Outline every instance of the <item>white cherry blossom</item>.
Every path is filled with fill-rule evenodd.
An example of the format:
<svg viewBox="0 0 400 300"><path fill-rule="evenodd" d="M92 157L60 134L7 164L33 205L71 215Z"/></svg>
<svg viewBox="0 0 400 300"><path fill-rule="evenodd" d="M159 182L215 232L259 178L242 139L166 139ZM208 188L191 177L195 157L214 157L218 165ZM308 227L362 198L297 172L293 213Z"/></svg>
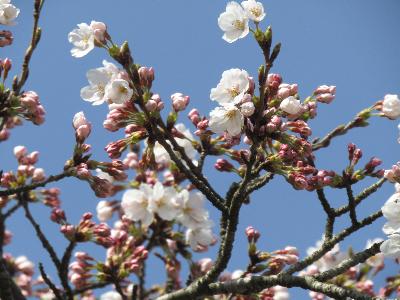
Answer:
<svg viewBox="0 0 400 300"><path fill-rule="evenodd" d="M286 98L280 103L280 109L286 113L292 115L296 115L300 113L303 109L303 108L299 100L292 96L290 96Z"/></svg>
<svg viewBox="0 0 400 300"><path fill-rule="evenodd" d="M226 132L231 136L235 136L241 133L244 122L244 117L238 108L233 104L225 104L224 106L216 108L210 112L210 117L209 126L212 131L219 134Z"/></svg>
<svg viewBox="0 0 400 300"><path fill-rule="evenodd" d="M211 89L210 97L212 101L216 101L222 105L230 103L238 103L242 100L244 95L249 88L249 75L247 71L236 68L224 71L222 75L221 79L216 88Z"/></svg>
<svg viewBox="0 0 400 300"><path fill-rule="evenodd" d="M195 229L203 226L206 221L208 220L209 216L208 212L204 208L204 196L198 192L194 192L190 193L188 190L184 189L179 193L182 203L182 210L180 215L177 220L183 225L191 229Z"/></svg>
<svg viewBox="0 0 400 300"><path fill-rule="evenodd" d="M214 239L214 238L210 225L206 224L203 225L205 226L194 229L187 229L185 236L186 240L186 243L194 250L195 250L200 246L206 247L207 246L213 243Z"/></svg>
<svg viewBox="0 0 400 300"><path fill-rule="evenodd" d="M158 181L153 187L153 191L150 203L150 208L152 212L157 213L160 218L170 221L176 218L180 210L180 205L178 195L174 187L165 187Z"/></svg>
<svg viewBox="0 0 400 300"><path fill-rule="evenodd" d="M84 56L94 49L95 45L95 37L92 28L88 24L84 23L79 23L77 28L72 31L68 34L68 38L69 42L73 44L74 47L71 50L71 55L75 57L79 58Z"/></svg>
<svg viewBox="0 0 400 300"><path fill-rule="evenodd" d="M391 119L396 119L400 117L400 100L398 96L399 95L387 94L384 98L382 105L382 113L387 117Z"/></svg>
<svg viewBox="0 0 400 300"><path fill-rule="evenodd" d="M134 221L141 221L143 226L147 227L152 223L154 218L153 213L150 209L150 203L153 192L151 186L144 183L140 185L139 189L132 189L128 190L123 194L122 199L121 206L123 210L126 217Z"/></svg>
<svg viewBox="0 0 400 300"><path fill-rule="evenodd" d="M226 11L221 14L218 19L218 24L220 28L224 31L223 39L228 42L231 43L237 40L246 36L249 32L248 18L246 13L242 6L236 2L233 1L228 3L226 7Z"/></svg>
<svg viewBox="0 0 400 300"><path fill-rule="evenodd" d="M126 80L122 79L114 79L111 83L106 86L105 91L105 98L114 103L118 104L122 104L127 101L130 100L133 94L133 90L130 88L129 84Z"/></svg>
<svg viewBox="0 0 400 300"><path fill-rule="evenodd" d="M122 299L121 295L117 292L113 291L110 291L105 293L100 296L100 300L122 300Z"/></svg>
<svg viewBox="0 0 400 300"><path fill-rule="evenodd" d="M97 217L101 222L105 222L112 218L113 212L113 208L109 203L109 202L103 200L98 203L96 207Z"/></svg>
<svg viewBox="0 0 400 300"><path fill-rule="evenodd" d="M383 216L390 222L393 223L400 223L400 193L395 193L389 198L383 206L382 209Z"/></svg>
<svg viewBox="0 0 400 300"><path fill-rule="evenodd" d="M289 300L290 298L289 291L288 293L288 288L281 286L278 285L278 286L273 287L274 293L273 300Z"/></svg>
<svg viewBox="0 0 400 300"><path fill-rule="evenodd" d="M81 98L86 101L90 102L94 105L98 105L102 104L106 100L105 95L105 89L110 80L109 76L107 72L104 68L99 68L95 69L88 70L87 75L86 75L90 85L82 88L80 92Z"/></svg>
<svg viewBox="0 0 400 300"><path fill-rule="evenodd" d="M0 24L7 25L15 25L14 21L18 16L20 12L20 9L16 8L15 6L11 4L9 0L3 0L1 1L0 2Z"/></svg>
<svg viewBox="0 0 400 300"><path fill-rule="evenodd" d="M386 240L382 243L380 247L380 251L384 254L385 257L393 258L395 259L400 258L400 234L393 234L388 237L388 240Z"/></svg>
<svg viewBox="0 0 400 300"><path fill-rule="evenodd" d="M108 100L105 94L106 88L111 82L114 78L118 78L120 73L119 69L112 63L111 63L103 59L103 67L98 68L89 70L86 75L90 86L83 87L80 92L81 98L88 102L92 102L93 105L99 105L103 103Z"/></svg>
<svg viewBox="0 0 400 300"><path fill-rule="evenodd" d="M249 19L250 19L256 22L261 22L264 18L266 14L265 15L263 4L254 0L247 0L249 1L245 1L241 2L242 7L244 8Z"/></svg>

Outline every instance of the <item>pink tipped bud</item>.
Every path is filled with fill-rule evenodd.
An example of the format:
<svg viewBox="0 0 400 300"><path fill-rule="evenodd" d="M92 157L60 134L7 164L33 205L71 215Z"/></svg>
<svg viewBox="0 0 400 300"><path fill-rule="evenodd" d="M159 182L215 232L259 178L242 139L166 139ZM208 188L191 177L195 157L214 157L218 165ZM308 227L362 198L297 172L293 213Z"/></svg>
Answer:
<svg viewBox="0 0 400 300"><path fill-rule="evenodd" d="M181 93L174 93L171 97L173 109L177 112L181 111L185 109L189 103L190 99L189 96L186 96Z"/></svg>
<svg viewBox="0 0 400 300"><path fill-rule="evenodd" d="M205 130L207 129L209 124L209 120L207 119L205 119L197 123L197 128L200 130Z"/></svg>
<svg viewBox="0 0 400 300"><path fill-rule="evenodd" d="M92 21L90 25L91 30L92 30L96 41L101 44L105 44L106 40L107 32L107 28L105 24L101 22L93 21Z"/></svg>
<svg viewBox="0 0 400 300"><path fill-rule="evenodd" d="M225 159L218 159L214 165L214 167L219 171L224 172L231 172L234 167L232 164Z"/></svg>
<svg viewBox="0 0 400 300"><path fill-rule="evenodd" d="M66 218L65 213L62 209L58 208L54 208L52 211L50 218L53 222L60 224L66 222Z"/></svg>
<svg viewBox="0 0 400 300"><path fill-rule="evenodd" d="M140 67L138 71L139 75L140 82L143 87L147 87L145 88L151 89L152 83L154 80L154 70L151 66L150 68L146 67Z"/></svg>
<svg viewBox="0 0 400 300"><path fill-rule="evenodd" d="M336 96L328 93L324 93L326 94L321 94L317 95L316 100L322 103L330 104L328 103L331 103L334 99L335 97Z"/></svg>
<svg viewBox="0 0 400 300"><path fill-rule="evenodd" d="M197 125L197 124L200 120L200 115L197 109L193 109L189 112L188 117L195 126Z"/></svg>
<svg viewBox="0 0 400 300"><path fill-rule="evenodd" d="M253 242L256 243L260 236L260 234L254 227L250 226L246 228L245 232L249 242Z"/></svg>
<svg viewBox="0 0 400 300"><path fill-rule="evenodd" d="M14 148L14 156L18 159L19 159L23 157L27 154L27 150L25 146L17 146L15 147Z"/></svg>
<svg viewBox="0 0 400 300"><path fill-rule="evenodd" d="M150 99L146 102L145 106L146 108L149 112L153 112L157 110L157 102L151 99Z"/></svg>
<svg viewBox="0 0 400 300"><path fill-rule="evenodd" d="M45 180L45 174L44 169L40 168L36 168L33 173L32 180L32 181L36 182L40 182Z"/></svg>
<svg viewBox="0 0 400 300"><path fill-rule="evenodd" d="M91 123L87 121L87 120L83 112L79 112L74 116L73 121L73 126L76 132L76 138L79 143L81 143L90 135L91 129Z"/></svg>
<svg viewBox="0 0 400 300"><path fill-rule="evenodd" d="M273 89L276 90L278 89L280 84L282 83L282 79L281 75L277 74L268 74L267 81L268 85Z"/></svg>

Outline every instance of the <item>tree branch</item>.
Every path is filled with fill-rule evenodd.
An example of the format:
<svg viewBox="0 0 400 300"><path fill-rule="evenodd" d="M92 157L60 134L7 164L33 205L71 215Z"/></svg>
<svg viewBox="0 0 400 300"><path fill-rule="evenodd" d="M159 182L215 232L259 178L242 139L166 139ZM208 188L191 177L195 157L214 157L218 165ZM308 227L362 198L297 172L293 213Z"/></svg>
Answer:
<svg viewBox="0 0 400 300"><path fill-rule="evenodd" d="M7 196L20 193L26 192L35 189L39 187L43 187L49 183L61 180L62 179L71 176L70 172L66 171L62 173L57 175L52 175L50 176L44 181L23 186L17 188L13 188L5 190L0 191L0 197L3 196Z"/></svg>

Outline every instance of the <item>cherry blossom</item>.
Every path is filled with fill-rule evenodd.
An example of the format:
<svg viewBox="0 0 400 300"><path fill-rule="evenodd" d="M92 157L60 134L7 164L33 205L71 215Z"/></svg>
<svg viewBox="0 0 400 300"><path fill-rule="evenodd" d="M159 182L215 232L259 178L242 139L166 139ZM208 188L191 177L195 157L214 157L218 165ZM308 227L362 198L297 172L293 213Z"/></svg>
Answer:
<svg viewBox="0 0 400 300"><path fill-rule="evenodd" d="M141 221L143 226L147 227L152 223L154 218L153 213L150 209L150 203L153 192L151 186L147 184L141 184L139 189L129 189L123 194L122 199L121 206L123 210L126 217L134 221Z"/></svg>
<svg viewBox="0 0 400 300"><path fill-rule="evenodd" d="M286 113L290 115L296 115L300 113L303 109L303 108L299 100L292 96L289 96L280 103L280 109Z"/></svg>
<svg viewBox="0 0 400 300"><path fill-rule="evenodd" d="M130 83L123 79L114 79L112 82L105 87L105 98L112 102L113 103L118 104L122 104L126 101L130 100L133 94L133 91L129 85L129 84Z"/></svg>
<svg viewBox="0 0 400 300"><path fill-rule="evenodd" d="M100 296L100 300L122 300L122 298L120 294L118 292L114 291L110 291L105 293Z"/></svg>
<svg viewBox="0 0 400 300"><path fill-rule="evenodd" d="M382 113L387 117L391 119L396 119L400 117L400 100L398 96L399 95L388 94L387 95L386 94L382 103Z"/></svg>
<svg viewBox="0 0 400 300"><path fill-rule="evenodd" d="M180 209L180 205L178 195L174 187L164 187L159 181L153 186L153 190L149 208L153 213L157 213L158 216L165 220L171 221L171 220L175 219L178 214Z"/></svg>
<svg viewBox="0 0 400 300"><path fill-rule="evenodd" d="M211 229L210 226L206 226L194 229L190 229L190 227L186 232L185 236L186 240L186 243L194 250L198 249L199 245L201 247L205 247L213 243L214 239L214 237Z"/></svg>
<svg viewBox="0 0 400 300"><path fill-rule="evenodd" d="M212 101L216 101L222 105L232 103L238 104L242 100L244 95L249 88L249 75L246 70L236 69L231 69L223 72L221 79L216 88L211 89L210 97Z"/></svg>
<svg viewBox="0 0 400 300"><path fill-rule="evenodd" d="M394 233L396 234L391 234L388 238L388 239L383 242L380 247L381 252L387 257L392 258L396 258L394 259L400 258L400 234L398 233Z"/></svg>
<svg viewBox="0 0 400 300"><path fill-rule="evenodd" d="M231 43L241 38L244 38L249 32L248 20L247 15L244 9L236 2L233 1L228 3L226 7L226 11L221 14L218 19L218 24L220 28L224 31L223 39L228 42Z"/></svg>
<svg viewBox="0 0 400 300"><path fill-rule="evenodd" d="M208 211L204 209L204 197L201 193L195 192L190 192L185 189L179 193L182 203L182 209L181 213L178 218L179 222L186 227L193 229L201 227L206 223L209 217Z"/></svg>
<svg viewBox="0 0 400 300"><path fill-rule="evenodd" d="M14 21L18 16L20 12L20 10L10 3L10 0L1 0L0 3L0 24L7 25L15 25Z"/></svg>
<svg viewBox="0 0 400 300"><path fill-rule="evenodd" d="M68 34L68 38L69 42L73 44L74 47L71 50L71 55L78 58L82 57L86 55L95 48L95 37L91 28L88 24L84 23L79 23L77 29L75 29Z"/></svg>
<svg viewBox="0 0 400 300"><path fill-rule="evenodd" d="M249 19L250 19L256 22L260 22L264 19L266 14L265 14L263 5L261 2L257 2L254 0L250 0L246 1L243 1L241 4L243 8L244 8Z"/></svg>
<svg viewBox="0 0 400 300"><path fill-rule="evenodd" d="M209 126L213 132L220 134L227 132L231 136L235 136L241 133L244 123L244 117L241 112L239 108L238 108L233 104L225 104L224 106L216 108L210 112L210 117Z"/></svg>
<svg viewBox="0 0 400 300"><path fill-rule="evenodd" d="M105 222L111 218L112 218L113 212L113 207L106 201L101 201L97 204L96 209L97 213L97 217L101 222Z"/></svg>

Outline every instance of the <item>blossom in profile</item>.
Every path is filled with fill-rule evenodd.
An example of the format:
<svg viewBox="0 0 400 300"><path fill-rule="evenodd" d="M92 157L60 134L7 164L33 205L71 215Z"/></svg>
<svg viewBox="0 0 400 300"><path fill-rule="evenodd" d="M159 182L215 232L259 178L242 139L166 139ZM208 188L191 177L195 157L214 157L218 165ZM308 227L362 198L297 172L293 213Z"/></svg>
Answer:
<svg viewBox="0 0 400 300"><path fill-rule="evenodd" d="M10 3L10 0L0 0L0 24L5 25L14 25L15 23L14 21L18 16L20 12L20 9L16 8L13 4Z"/></svg>
<svg viewBox="0 0 400 300"><path fill-rule="evenodd" d="M380 247L380 251L385 255L383 256L396 259L400 258L400 234L398 233L394 233L389 236L388 239L383 242Z"/></svg>
<svg viewBox="0 0 400 300"><path fill-rule="evenodd" d="M212 101L216 101L222 105L230 103L238 103L242 100L244 95L249 88L250 84L249 79L249 75L247 71L236 68L224 71L222 75L221 79L216 88L211 89L210 97Z"/></svg>
<svg viewBox="0 0 400 300"><path fill-rule="evenodd" d="M233 104L227 104L216 108L210 112L210 117L209 126L212 131L218 134L222 134L226 132L231 136L235 136L240 134L242 130L244 123L244 117L241 112L240 109Z"/></svg>
<svg viewBox="0 0 400 300"><path fill-rule="evenodd" d="M237 40L246 36L249 32L248 18L246 12L241 5L233 1L228 3L226 7L226 11L221 14L218 19L218 24L220 28L224 31L223 39L229 43L235 42Z"/></svg>
<svg viewBox="0 0 400 300"><path fill-rule="evenodd" d="M207 224L203 224L205 226L194 229L190 229L190 227L186 232L185 236L186 242L193 250L197 250L200 247L206 247L214 242L214 237L211 228L212 227Z"/></svg>
<svg viewBox="0 0 400 300"><path fill-rule="evenodd" d="M254 0L247 0L249 1L245 1L241 2L242 7L244 8L249 19L253 20L255 22L260 22L264 19L266 14L265 13L264 8L262 3Z"/></svg>
<svg viewBox="0 0 400 300"><path fill-rule="evenodd" d="M382 103L382 113L387 117L391 119L396 119L400 117L400 100L398 96L399 95L388 94L387 95L386 94Z"/></svg>

